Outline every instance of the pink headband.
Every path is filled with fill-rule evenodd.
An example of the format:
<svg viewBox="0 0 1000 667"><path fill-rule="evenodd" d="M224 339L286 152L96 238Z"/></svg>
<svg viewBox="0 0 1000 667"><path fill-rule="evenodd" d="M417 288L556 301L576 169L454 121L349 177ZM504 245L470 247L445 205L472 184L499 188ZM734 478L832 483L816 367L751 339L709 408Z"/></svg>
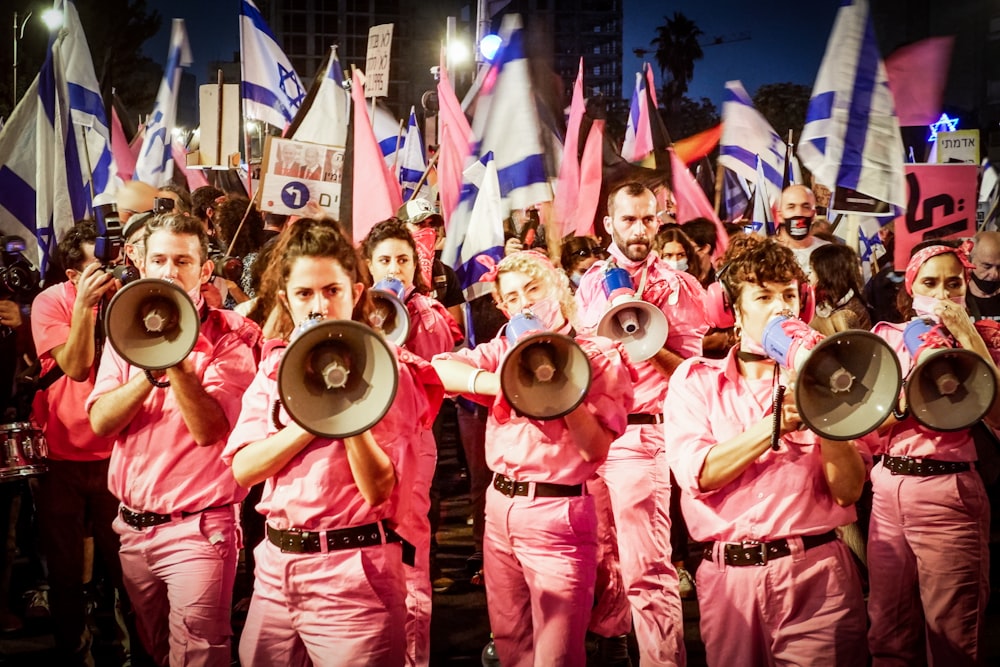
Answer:
<svg viewBox="0 0 1000 667"><path fill-rule="evenodd" d="M942 245L935 245L926 247L918 251L910 260L906 269L904 283L907 293L913 296L912 285L921 266L934 256L951 253L955 254L965 269L966 279L973 266L967 257L972 245L971 240L965 240L958 248Z"/></svg>
<svg viewBox="0 0 1000 667"><path fill-rule="evenodd" d="M548 256L536 250L530 249L516 252L503 258L499 264L489 255L479 255L474 259L489 270L479 277L479 282L494 282L497 278L500 269L500 265L510 257L525 256L539 260L545 267L553 271L557 271Z"/></svg>

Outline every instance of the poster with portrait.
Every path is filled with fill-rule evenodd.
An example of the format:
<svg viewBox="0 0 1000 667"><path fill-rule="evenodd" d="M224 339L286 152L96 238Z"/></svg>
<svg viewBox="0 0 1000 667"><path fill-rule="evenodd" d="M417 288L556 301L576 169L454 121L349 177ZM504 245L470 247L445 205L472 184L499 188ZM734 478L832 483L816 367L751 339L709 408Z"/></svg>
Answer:
<svg viewBox="0 0 1000 667"><path fill-rule="evenodd" d="M269 136L265 147L261 187L261 210L281 214L300 215L304 213L306 204L311 200L316 202L334 219L339 219L341 189L345 148L298 141Z"/></svg>

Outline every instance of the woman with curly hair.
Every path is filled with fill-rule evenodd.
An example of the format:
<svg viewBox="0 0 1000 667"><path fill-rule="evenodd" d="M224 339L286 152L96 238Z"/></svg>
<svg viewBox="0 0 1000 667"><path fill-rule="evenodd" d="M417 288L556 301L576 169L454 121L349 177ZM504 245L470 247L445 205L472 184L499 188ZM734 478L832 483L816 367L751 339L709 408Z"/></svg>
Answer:
<svg viewBox="0 0 1000 667"><path fill-rule="evenodd" d="M693 539L707 544L696 578L701 630L709 666L760 666L776 664L864 665L867 658L865 639L866 619L860 579L847 547L837 539L835 529L856 519L853 504L861 494L870 455L862 442L829 440L805 428L792 391L782 394L779 388L788 383L777 363L764 353L763 336L767 324L780 315L801 332L812 331L798 318L805 275L790 250L770 240L748 235L729 247L727 267L719 273L736 320L739 342L723 359L694 358L686 360L672 376L664 415L671 444L666 453L681 494L681 504Z"/></svg>
<svg viewBox="0 0 1000 667"><path fill-rule="evenodd" d="M499 373L503 359L512 345L503 329L496 338L471 349L436 356L432 362L449 392L460 393L489 406L485 455L494 479L487 496L484 565L489 617L498 656L503 665L533 665L573 666L586 664L585 637L593 600L597 561L596 515L593 497L586 493L585 484L605 458L612 441L624 432L632 398L632 377L618 344L599 337L576 337L573 327L575 304L566 276L537 251L519 251L505 257L495 268L494 299L508 318L529 310L542 328L574 337L586 355L592 370L591 386L581 403L565 415L549 420L534 419L514 411L502 394Z"/></svg>

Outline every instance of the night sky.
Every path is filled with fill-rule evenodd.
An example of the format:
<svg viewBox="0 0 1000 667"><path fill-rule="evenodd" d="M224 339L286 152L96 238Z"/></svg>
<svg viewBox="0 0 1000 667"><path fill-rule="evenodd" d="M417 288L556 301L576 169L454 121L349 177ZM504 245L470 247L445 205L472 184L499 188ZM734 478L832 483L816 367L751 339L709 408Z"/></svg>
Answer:
<svg viewBox="0 0 1000 667"><path fill-rule="evenodd" d="M731 79L740 79L751 94L762 84L788 81L811 86L820 63L839 3L835 0L817 0L806 5L788 0L715 0L709 3L702 0L624 0L624 97L630 97L635 73L641 69L642 60L633 54L634 48L649 48L657 26L676 11L683 13L704 31L702 41L723 40L749 33L750 39L703 47L704 58L696 63L688 95L695 99L708 96L720 107L724 83ZM149 0L148 5L160 12L164 20L159 34L147 42L144 52L155 61L164 63L167 53L171 18L185 18L195 63L189 70L204 84L207 79L206 67L209 61L229 58L238 47L238 0L207 2L203 0ZM658 86L663 84L651 53L644 58L653 64ZM313 73L298 73L307 77Z"/></svg>

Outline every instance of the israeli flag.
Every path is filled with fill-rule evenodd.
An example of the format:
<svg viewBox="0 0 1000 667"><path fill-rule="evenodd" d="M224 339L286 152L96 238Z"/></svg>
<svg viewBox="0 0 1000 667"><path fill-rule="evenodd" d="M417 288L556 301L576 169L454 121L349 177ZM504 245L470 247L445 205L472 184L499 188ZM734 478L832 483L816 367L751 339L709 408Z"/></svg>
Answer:
<svg viewBox="0 0 1000 667"><path fill-rule="evenodd" d="M904 167L904 150L894 101L869 15L867 0L856 0L840 7L815 83L797 153L804 166L812 172L816 181L833 188L848 188L892 205L894 217L905 210L906 194Z"/></svg>
<svg viewBox="0 0 1000 667"><path fill-rule="evenodd" d="M427 168L425 150L415 114L415 108L411 106L406 136L399 160L399 179L402 190L402 197L405 202L413 198L416 188ZM425 181L418 196L429 199L427 185Z"/></svg>
<svg viewBox="0 0 1000 667"><path fill-rule="evenodd" d="M475 142L472 155L481 156L493 152L503 203L502 213L505 218L511 209L520 209L553 199L546 167L545 152L535 98L531 85L528 61L524 52L524 33L519 15L513 14L504 17L500 32L502 44L487 75L477 104L472 126Z"/></svg>
<svg viewBox="0 0 1000 667"><path fill-rule="evenodd" d="M719 151L719 163L736 173L746 181L751 182L757 180L757 165L759 157L764 176L771 185L774 192L781 192L785 164L786 144L754 106L751 98L740 81L728 81L725 85L725 93L722 110L722 131Z"/></svg>
<svg viewBox="0 0 1000 667"><path fill-rule="evenodd" d="M750 232L765 236L772 236L776 233L773 216L771 209L772 194L770 190L770 182L763 167L764 161L758 157L756 161L756 183L753 195L753 206L750 227Z"/></svg>
<svg viewBox="0 0 1000 667"><path fill-rule="evenodd" d="M183 19L173 19L171 39L167 62L155 105L145 128L144 139L137 159L133 180L138 180L157 187L161 187L169 183L173 177L171 146L181 79L182 68L191 65L192 57L184 21Z"/></svg>
<svg viewBox="0 0 1000 667"><path fill-rule="evenodd" d="M306 91L289 60L283 51L252 0L242 0L240 26L242 77L242 91L244 114L246 118L262 121L283 129L292 121L305 97Z"/></svg>
<svg viewBox="0 0 1000 667"><path fill-rule="evenodd" d="M25 255L44 273L50 251L76 220L89 215L93 198L100 194L114 194L119 184L110 146L110 130L88 46L74 2L56 3L64 13L63 27L53 43L41 70L15 108L0 134L0 226L5 233L21 236L26 243Z"/></svg>
<svg viewBox="0 0 1000 667"><path fill-rule="evenodd" d="M303 106L296 120L298 124L290 134L293 139L332 146L345 147L348 130L350 107L350 96L344 86L344 74L334 45L331 49L326 72L309 107Z"/></svg>
<svg viewBox="0 0 1000 667"><path fill-rule="evenodd" d="M653 151L653 143L649 116L648 97L646 93L647 79L640 73L636 73L636 81L630 106L625 135L621 151L622 157L629 162L634 163L640 162Z"/></svg>
<svg viewBox="0 0 1000 667"><path fill-rule="evenodd" d="M464 170L462 189L458 206L452 217L441 260L455 270L467 301L489 293L494 288L491 284L479 281L481 276L502 259L504 254L503 208L501 190L493 154L489 152Z"/></svg>

